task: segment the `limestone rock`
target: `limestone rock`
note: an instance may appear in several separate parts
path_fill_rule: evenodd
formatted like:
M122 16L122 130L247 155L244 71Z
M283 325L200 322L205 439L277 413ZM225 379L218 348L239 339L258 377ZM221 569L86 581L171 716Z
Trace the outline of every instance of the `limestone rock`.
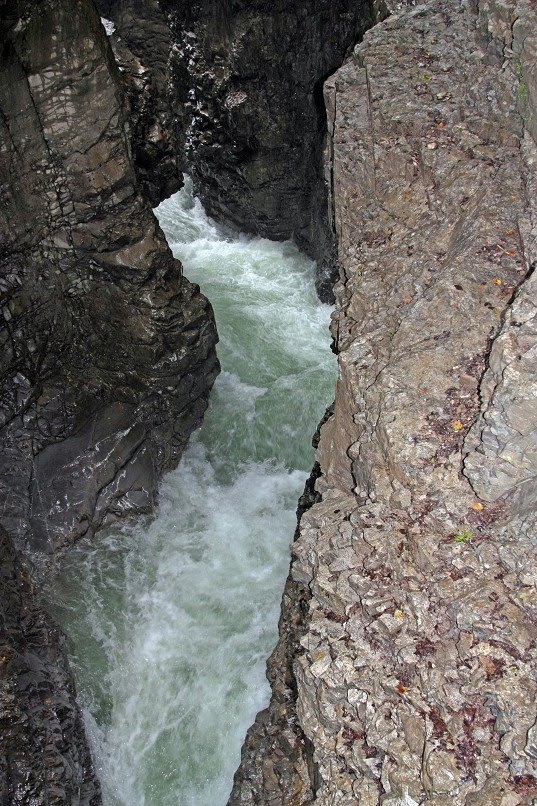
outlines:
M534 77L533 32L537 31L537 9L527 1L472 4L431 0L420 5L409 4L367 33L351 58L324 84L330 137L326 157L341 269L332 328L340 369L333 414L321 428L313 504L301 517L282 609L279 643L267 667L274 695L247 738L230 803L347 804L531 804L536 797L535 720L535 488L535 320L533 268L536 260L533 117L521 103L520 76ZM292 765L280 762L290 747Z

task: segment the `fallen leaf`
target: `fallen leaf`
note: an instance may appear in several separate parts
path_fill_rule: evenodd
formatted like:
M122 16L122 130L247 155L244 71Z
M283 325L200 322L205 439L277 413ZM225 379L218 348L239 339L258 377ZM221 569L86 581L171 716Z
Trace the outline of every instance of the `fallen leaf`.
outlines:
M476 511L482 511L484 508L483 504L479 502L474 502L472 505L472 509L474 509Z
M505 235L512 235L514 234L514 230L513 229L509 229L505 231Z
M515 256L516 252L514 249L509 249L508 251L507 249L507 254L509 254L511 256Z
M463 426L462 422L459 420L455 420L452 427L453 427L453 430L458 431L462 430Z
M498 278L494 278L493 280L492 278L492 283L499 286L500 285L502 284L502 280Z
M445 123L442 121L438 124L438 128L440 129L444 128Z
M401 694L405 692L407 689L402 683L398 683L395 687L397 691Z
M387 243L387 245L389 249L393 248L393 245L391 241Z
M404 616L403 612L401 610L397 609L394 612L394 617L399 618L403 618Z

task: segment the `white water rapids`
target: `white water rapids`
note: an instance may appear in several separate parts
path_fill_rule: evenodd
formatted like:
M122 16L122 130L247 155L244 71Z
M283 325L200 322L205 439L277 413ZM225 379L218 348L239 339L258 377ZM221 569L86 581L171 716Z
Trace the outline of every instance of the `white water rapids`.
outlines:
M312 264L291 244L223 234L194 199L189 183L156 211L174 253L183 263L186 275L202 287L214 306L220 338L219 355L222 366L202 428L193 437L178 468L163 479L156 519L78 544L65 558L51 593L54 614L68 635L72 662L107 806L216 806L227 803L245 732L269 697L264 664L276 641L280 600L289 563L289 544L294 533L296 504L313 461L311 435L333 395L336 367L329 349L329 307L319 304L314 293Z

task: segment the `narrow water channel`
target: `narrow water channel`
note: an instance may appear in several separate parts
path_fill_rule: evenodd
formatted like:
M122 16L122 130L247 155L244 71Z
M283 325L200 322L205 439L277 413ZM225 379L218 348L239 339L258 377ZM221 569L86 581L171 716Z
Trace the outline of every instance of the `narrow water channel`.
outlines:
M213 302L220 338L219 355L222 366L202 428L193 437L178 469L167 475L161 485L159 510L154 520L77 545L65 559L50 594L55 615L69 636L70 652L107 806L217 806L227 802L244 735L258 710L269 702L264 664L276 641L280 600L289 562L289 543L294 532L296 503L313 462L311 435L333 393L336 369L328 337L329 307L319 304L314 293L312 264L293 246L245 236L228 237L208 218L187 183L184 189L159 207L156 212L175 255L183 262L185 273Z

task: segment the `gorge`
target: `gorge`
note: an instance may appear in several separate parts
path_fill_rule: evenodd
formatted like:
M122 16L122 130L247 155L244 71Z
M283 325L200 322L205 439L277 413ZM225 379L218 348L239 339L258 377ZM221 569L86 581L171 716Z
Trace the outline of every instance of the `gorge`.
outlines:
M126 543L157 549L158 518L118 532L117 521L153 514L160 476L174 467L203 415L219 368L212 306L174 258L150 209L180 187L185 169L211 217L264 238L293 239L317 264L316 289L323 300L336 299L331 330L339 369L335 398L315 438L316 463L302 499L275 649L267 665L272 699L248 731L229 803L531 804L536 796L535 571L537 419L535 286L537 125L537 10L533 0L430 0L418 3L204 1L187 6L168 0L75 0L1 0L2 56L0 161L2 252L2 578L0 790L5 803L101 803L102 794L91 760L60 631L42 608L40 592L63 555L71 569L74 599L81 595L80 573L98 574L111 527L113 557L127 556ZM184 494L194 493L193 469L219 441L211 411L177 471ZM315 406L299 412L308 392L293 399L306 433L331 401L331 370L323 369L312 388ZM273 442L282 465L306 470L305 457L288 461L287 422L275 407L262 443ZM283 298L306 295L301 273L288 264L290 246L265 247L284 277ZM292 474L263 506L269 520L281 509L292 537L291 513L299 479ZM288 350L300 367L308 360L300 345L320 338L297 316ZM225 365L213 397L215 410L232 387ZM249 241L223 229L218 237L247 251ZM163 518L172 510L168 476L161 491ZM124 802L144 802L137 788L118 793ZM239 385L234 406L252 401L251 390ZM234 282L221 260L221 283Z
M334 394L335 360L326 337L330 309L316 301L311 263L289 241L282 245L257 238L224 236L192 199L189 180L184 189L159 207L157 214L172 248L192 280L199 279L214 305L219 335L219 356L222 366L202 428L194 436L177 470L165 476L155 519L123 533L82 541L67 556L46 600L75 647L71 655L80 702L87 709L105 804L155 803L214 804L227 802L245 731L268 698L264 664L277 639L278 610L289 559L289 540L294 530L296 503L313 460L309 424L321 417L323 401Z

